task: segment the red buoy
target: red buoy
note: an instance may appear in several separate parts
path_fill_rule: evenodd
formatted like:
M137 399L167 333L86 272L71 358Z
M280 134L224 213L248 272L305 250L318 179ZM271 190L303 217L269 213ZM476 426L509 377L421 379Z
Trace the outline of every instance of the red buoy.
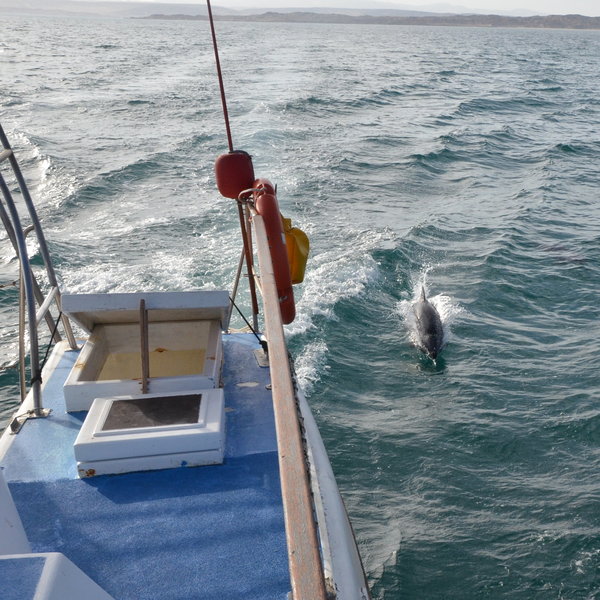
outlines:
M245 151L237 150L219 156L215 162L215 174L217 186L220 193L225 197L233 199L237 199L240 193L245 190L253 187L254 179L254 171L251 156Z

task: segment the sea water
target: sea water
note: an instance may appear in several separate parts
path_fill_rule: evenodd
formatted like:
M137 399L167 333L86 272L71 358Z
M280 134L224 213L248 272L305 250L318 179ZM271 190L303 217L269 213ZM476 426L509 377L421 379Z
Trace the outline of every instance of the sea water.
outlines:
M296 289L298 318L287 330L297 369L318 422L353 523L374 599L600 599L600 416L598 371L600 250L600 31L578 31L219 22L217 27L235 147L253 154L256 173L277 183L282 211L309 234L312 246L305 282ZM207 23L191 22L2 16L0 43L0 115L30 183L63 287L70 292L230 288L241 251L236 206L215 191L212 161L227 148ZM1 375L0 410L4 420L16 408L16 261L4 235L0 240ZM442 311L449 345L434 364L411 341L410 305L423 284ZM247 293L239 299L247 311Z

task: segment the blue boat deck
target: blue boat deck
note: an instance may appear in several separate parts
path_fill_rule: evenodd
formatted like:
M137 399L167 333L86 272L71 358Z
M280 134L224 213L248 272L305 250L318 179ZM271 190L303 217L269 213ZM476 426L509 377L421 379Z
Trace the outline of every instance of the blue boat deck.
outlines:
M78 354L71 351L65 352L44 389L44 405L52 410L50 418L28 421L2 460L2 467L34 552L61 552L117 600L266 599L285 599L290 588L273 415L270 394L266 389L270 370L258 367L252 351L258 347L254 337L247 334L224 335L224 385L226 420L225 460L223 465L142 472L79 480L72 446L86 413L66 414L62 386ZM15 586L27 584L14 579Z

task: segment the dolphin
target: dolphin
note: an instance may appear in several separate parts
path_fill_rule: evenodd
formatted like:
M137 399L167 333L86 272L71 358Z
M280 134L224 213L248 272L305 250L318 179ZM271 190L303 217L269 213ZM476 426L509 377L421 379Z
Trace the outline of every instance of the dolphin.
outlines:
M434 360L435 360L443 348L444 344L444 333L440 315L434 306L427 300L424 288L422 285L420 299L412 305L416 321L416 327L418 338L417 345L421 351Z

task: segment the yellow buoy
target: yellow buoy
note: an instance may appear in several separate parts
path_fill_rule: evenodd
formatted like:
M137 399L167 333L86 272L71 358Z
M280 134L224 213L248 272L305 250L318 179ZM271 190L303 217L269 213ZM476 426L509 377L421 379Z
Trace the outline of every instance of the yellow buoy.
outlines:
M306 234L298 228L292 226L291 219L287 219L282 216L285 237L292 284L297 284L302 282L304 278L307 261L309 253L310 243Z

